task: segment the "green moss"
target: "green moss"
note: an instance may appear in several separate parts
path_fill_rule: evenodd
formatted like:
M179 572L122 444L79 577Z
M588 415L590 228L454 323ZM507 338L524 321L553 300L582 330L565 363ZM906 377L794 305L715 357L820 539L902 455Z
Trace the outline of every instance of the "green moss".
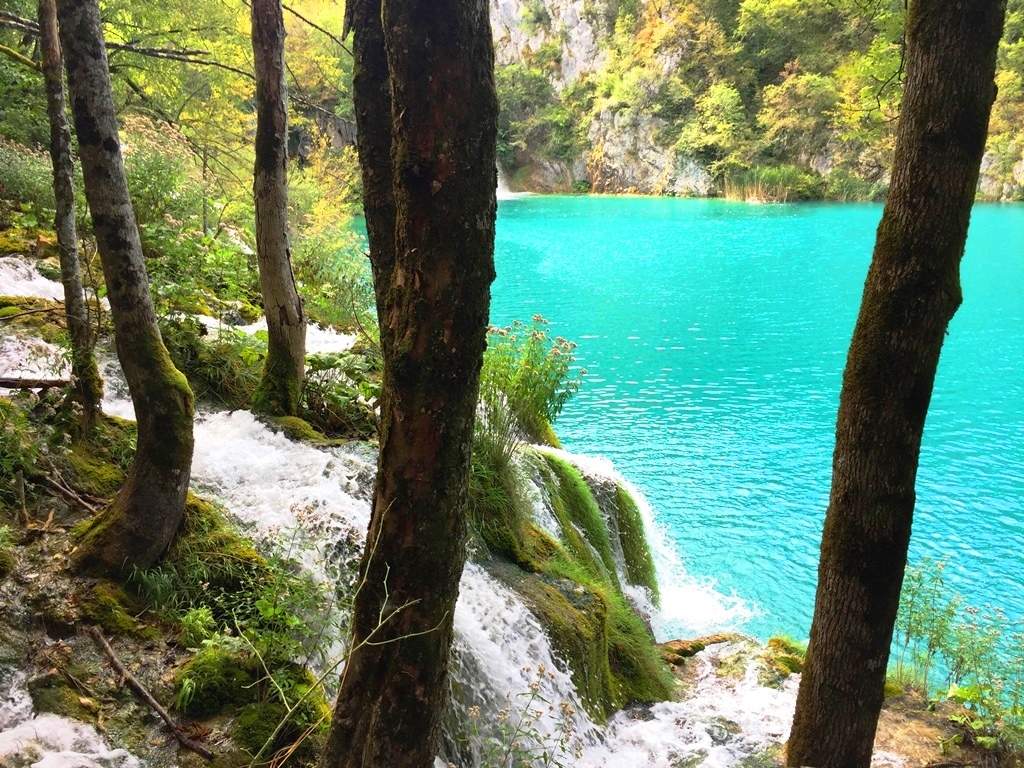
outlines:
M566 662L586 708L597 721L630 703L669 699L675 684L647 628L622 595L616 574L607 527L588 484L576 468L564 460L542 453L541 471L546 474L553 510L561 529L564 546L532 522L529 504L515 494L522 485L509 466L503 466L483 455L474 455L471 495L471 518L475 530L492 553L501 557L488 564L493 573L519 593L545 626L559 654Z
M61 272L59 262L57 256L52 256L36 261L36 268L39 274L45 278L57 282L61 282Z
M227 710L244 706L254 701L257 695L256 686L259 677L254 670L254 662L246 655L219 647L208 647L199 652L175 675L176 705L178 709L189 716L202 717L214 715Z
M538 617L547 631L558 654L566 663L584 705L593 718L601 722L614 710L610 698L611 681L608 658L607 634L604 630L607 607L597 594L568 579L525 573L506 564L496 563L491 566L495 575L514 589Z
M269 417L267 422L273 427L279 428L290 440L310 442L327 442L326 436L312 427L309 423L300 417L293 416Z
M92 699L84 696L70 684L66 676L56 671L29 680L28 687L36 713L48 712L63 717L96 724L100 706Z
M579 470L564 459L549 453L541 453L556 481L550 484L552 508L560 524L563 539L568 545L574 557L587 565L595 579L613 584L618 588L618 579L606 523L591 490Z
M648 541L645 532L643 518L635 501L626 488L619 484L616 488L616 504L619 539L623 553L627 581L631 584L642 586L648 589L655 604L659 605L660 595L655 566Z
M268 353L264 363L263 373L252 399L252 411L259 413L280 416L293 416L299 412L301 382L295 364L284 351L275 351L268 348Z
M542 426L538 428L537 441L541 444L550 446L556 448L561 448L562 446L559 439L556 434L550 421L545 420Z
M65 459L72 473L72 482L76 488L80 489L91 495L101 497L112 497L125 481L125 471L112 462L97 454L92 446L86 443L73 444Z
M611 591L606 598L609 604L608 623L609 664L612 676L612 700L616 710L631 703L660 701L670 698L674 685L671 675L655 645L649 630L619 593Z
M474 450L472 458L469 488L469 518L473 528L491 552L506 558L529 571L536 570L530 551L532 545L539 543L530 534L529 514L526 502L521 498L515 478L509 465L500 463L491 451Z
M11 550L6 548L4 549L0 549L0 581L6 579L13 571L16 564L15 556Z
M78 601L83 617L100 628L107 634L119 635L136 634L138 624L134 616L141 611L141 607L116 583L104 580L98 582L88 589L79 593Z
M887 678L884 687L884 699L888 699L898 697L904 695L906 692L905 687L893 680Z
M266 701L254 702L245 706L235 720L232 735L238 745L253 755L259 753L280 724L281 728L272 742L263 753L265 757L285 748L296 746L291 758L301 763L313 761L328 730L330 707L321 687L307 670L295 667L294 677L285 681L284 687L288 692L291 713L278 701ZM298 743L308 731L308 737Z

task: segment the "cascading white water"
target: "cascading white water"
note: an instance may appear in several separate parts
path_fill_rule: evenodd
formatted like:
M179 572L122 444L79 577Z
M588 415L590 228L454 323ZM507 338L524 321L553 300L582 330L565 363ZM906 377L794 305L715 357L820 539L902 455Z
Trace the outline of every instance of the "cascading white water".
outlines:
M140 768L140 761L124 749L111 749L92 726L49 714L33 717L32 703L25 685L25 675L21 671L0 671L0 766L30 766L34 768Z
M541 624L516 594L470 561L464 572L455 616L454 721L466 724L479 706L478 736L491 736L501 708L517 716L533 691L554 709L542 708L530 727L541 740L557 740L561 727L570 726L580 741L581 758L564 757L563 764L612 768L688 766L714 768L732 765L785 738L794 702L795 677L780 690L762 688L751 670L739 681L718 676L713 670L714 658L734 651L729 645L714 645L697 657L700 670L695 688L685 702L659 704L616 715L605 727L594 725L581 706L565 664L558 659ZM312 542L312 548L294 550L317 578L332 578L340 562L357 557L365 537L375 457L365 449L319 448L289 441L242 411L201 414L197 419L193 482L196 489L215 498L258 539L280 542L298 534ZM586 474L625 484L641 508L656 560L662 596L662 609L651 614L656 633L694 636L740 623L748 610L741 601L722 597L712 587L687 578L644 498L604 460L565 455ZM71 748L89 752L72 764L97 768L135 768L139 761L122 750L110 750L89 727L47 714L30 720L30 704L18 679L8 681L8 702L0 705L0 764L8 751L34 738L40 766L63 768L72 765L63 758ZM40 294L60 286L8 262L0 262L0 293ZM135 414L114 361L101 365L106 379L105 411L130 418ZM446 758L468 767L481 750L468 729L452 728ZM0 341L0 372L24 365L29 350L36 349L45 358L54 348ZM344 349L351 341L320 330L312 334L318 350ZM538 523L553 532L557 526L538 503Z

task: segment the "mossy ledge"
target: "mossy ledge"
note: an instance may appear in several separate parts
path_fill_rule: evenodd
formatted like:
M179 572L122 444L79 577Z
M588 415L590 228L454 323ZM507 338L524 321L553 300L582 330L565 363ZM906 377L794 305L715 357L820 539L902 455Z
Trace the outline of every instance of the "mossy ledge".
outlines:
M484 451L474 454L470 520L484 551L477 554L489 572L519 594L544 625L559 656L565 661L586 709L600 723L617 710L634 703L671 699L674 683L646 625L623 595L609 526L588 481L570 461L559 455L527 448L523 452L522 461L503 464ZM535 522L531 502L522 490L527 479L516 475L530 474L546 496L547 505L559 525L558 540ZM643 547L633 546L636 573L646 573L643 560L634 554L647 547L644 539ZM636 512L639 530L627 520L622 527L643 539L642 522ZM617 509L609 512L616 520L624 516ZM653 561L648 569L653 583Z

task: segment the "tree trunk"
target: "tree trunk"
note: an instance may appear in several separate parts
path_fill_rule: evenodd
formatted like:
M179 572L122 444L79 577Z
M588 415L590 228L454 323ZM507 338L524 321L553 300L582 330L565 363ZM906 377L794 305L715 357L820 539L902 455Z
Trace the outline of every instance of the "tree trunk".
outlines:
M284 32L283 13L280 0L253 0L251 5L252 37L256 78L257 127L256 125L254 184L256 236L261 288L268 328L268 353L261 380L254 397L254 409L276 415L297 415L305 361L305 317L297 291L291 265L287 229L287 99L284 66Z
M485 0L353 0L349 8L356 36L356 105L367 217L384 361L379 467L367 547L361 566L363 582L355 600L352 650L342 680L323 766L430 767L439 745L441 717L447 700L447 666L459 580L464 566L469 465L475 408L494 270L496 103L488 9Z
M867 768L870 762L911 529L920 443L941 348L948 324L961 301L959 272L994 93L994 68L1006 0L977 0L968 3L916 0L910 6L907 24L907 76L890 191L882 219L845 370L837 423L831 495L823 532L817 592L807 663L802 679L787 755L788 765L822 768Z
M193 397L185 378L173 365L161 340L150 292L138 231L129 196L119 142L98 5L96 0L58 0L59 20L85 185L110 303L118 354L134 404L138 425L137 450L125 482L111 506L94 523L80 544L77 560L82 567L116 573L149 567L164 553L180 522L189 482L193 447Z
M68 124L63 79L63 65L58 33L55 0L38 0L41 54L51 138L50 153L53 169L56 208L55 225L62 282L65 296L65 309L72 351L71 358L74 383L71 396L83 409L76 426L80 435L93 427L102 397L102 382L94 356L94 339L89 327L79 263L78 242L75 218L75 206L70 128Z

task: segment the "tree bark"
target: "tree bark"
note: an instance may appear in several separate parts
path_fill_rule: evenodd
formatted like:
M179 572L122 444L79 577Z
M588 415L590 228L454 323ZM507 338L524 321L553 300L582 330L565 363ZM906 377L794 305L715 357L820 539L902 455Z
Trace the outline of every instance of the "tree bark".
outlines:
M254 183L256 237L261 287L268 328L268 352L261 380L254 397L254 409L276 415L297 415L305 363L305 316L296 288L291 265L287 228L287 97L284 66L284 26L281 0L253 0L251 5L252 37L256 78L257 125L256 129Z
M82 416L76 421L79 434L86 432L93 426L102 398L102 380L99 374L94 354L94 339L89 327L79 263L78 240L75 217L75 206L70 128L68 123L63 80L63 65L57 25L55 0L38 0L41 56L51 137L49 150L52 162L56 208L55 223L60 267L65 299L65 311L71 344L72 373L74 378L73 399L82 406Z
M137 226L129 196L120 147L98 5L96 0L58 0L58 15L87 196L110 303L118 354L134 404L138 425L137 450L125 482L111 506L93 524L80 544L76 559L80 566L113 574L149 567L164 553L180 522L189 483L193 448L193 397L185 378L173 365L161 340L150 292Z
M961 301L959 273L995 89L994 70L1006 0L975 0L961 3L915 0L910 6L907 24L907 76L889 194L881 222L845 370L837 423L831 495L823 532L817 591L809 648L787 752L788 765L822 768L867 768L870 762L911 529L921 439L939 357L948 324Z
M361 564L362 584L355 601L352 651L344 672L323 766L430 767L439 745L441 717L447 702L447 665L459 581L464 563L471 440L494 270L496 103L488 6L481 0L350 0L349 10L356 37L356 106L367 218L384 361L379 467L367 548Z

